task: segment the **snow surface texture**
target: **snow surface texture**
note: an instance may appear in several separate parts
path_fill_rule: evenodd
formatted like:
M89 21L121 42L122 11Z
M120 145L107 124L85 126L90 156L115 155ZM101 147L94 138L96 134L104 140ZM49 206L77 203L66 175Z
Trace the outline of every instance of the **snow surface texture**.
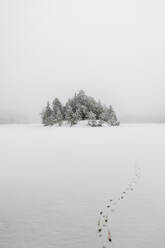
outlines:
M139 165L139 164L136 163L135 166L135 175L125 189L117 197L113 199L109 199L105 205L104 209L101 209L99 212L99 216L97 225L98 235L101 240L101 246L102 248L113 247L111 228L112 228L111 218L111 214L115 212L120 201L125 199L130 191L134 191L136 185L140 178L141 174L141 169Z
M165 169L165 157L164 153L165 141L165 125L148 125L122 125L118 127L105 127L99 128L83 127L44 127L40 125L0 125L0 132L0 244L0 248L100 248L101 246L97 228L98 210L102 208L106 200L113 199L121 194L134 174L135 163L139 164L141 171L141 177L134 191L129 193L117 206L117 211L111 213L111 220L110 231L112 235L112 242L113 248L153 248L157 247L164 248L165 206L164 181Z

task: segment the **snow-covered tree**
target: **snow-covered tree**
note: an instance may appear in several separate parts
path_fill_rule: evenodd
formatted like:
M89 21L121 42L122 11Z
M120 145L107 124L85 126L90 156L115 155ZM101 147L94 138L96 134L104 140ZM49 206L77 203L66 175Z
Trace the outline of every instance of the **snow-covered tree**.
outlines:
M117 117L114 110L113 109L111 105L110 105L108 109L109 117L108 123L109 123L113 126L119 125L120 124L117 119Z
M112 107L111 104L108 109L106 106L105 106L102 113L99 115L99 119L104 121L108 123L109 123L109 124L114 126L115 125L119 125L119 121L118 123L117 118L115 112Z
M42 122L45 126L52 125L53 125L52 110L48 101L47 104L45 108L42 112L41 114Z
M99 118L101 120L107 122L110 120L110 115L109 111L107 107L104 107L103 111L100 113Z
M79 119L82 120L86 120L88 117L88 112L89 112L86 106L84 105L78 104L77 107L76 111L77 111L79 115Z
M63 118L64 113L62 104L59 100L58 98L55 98L52 103L52 110L53 120L54 124L58 123L59 118L62 118L63 121ZM59 115L62 116L62 117L59 117ZM58 113L58 117L57 115Z
M88 125L92 126L93 127L97 125L96 118L96 114L95 114L91 111L90 111L88 116L89 120L88 121Z
M48 107L47 105L47 109L43 111L42 116L42 121L44 125L52 125L57 123L61 125L63 120L66 120L71 126L75 124L80 120L89 120L89 123L93 123L93 126L97 125L102 125L103 122L107 122L111 125L119 125L115 112L111 105L109 107L105 106L102 105L100 101L96 101L93 97L89 96L87 96L83 90L80 90L76 95L75 93L73 97L72 98L68 100L64 106L62 104L57 97L56 97L52 103L52 110L49 105Z
M94 106L96 117L96 119L99 119L100 114L103 113L104 109L104 108L101 103L100 101L99 101L94 104L95 108Z
M60 110L62 114L63 110L63 106L59 99L57 98L55 98L52 103L52 108L55 113L57 113L58 110Z
M56 119L56 124L57 122L60 127L62 125L63 117L62 113L61 113L60 109L57 110Z
M79 117L79 115L77 111L75 112L73 112L73 110L71 106L69 105L66 106L65 118L68 122L72 126L76 124L77 124Z

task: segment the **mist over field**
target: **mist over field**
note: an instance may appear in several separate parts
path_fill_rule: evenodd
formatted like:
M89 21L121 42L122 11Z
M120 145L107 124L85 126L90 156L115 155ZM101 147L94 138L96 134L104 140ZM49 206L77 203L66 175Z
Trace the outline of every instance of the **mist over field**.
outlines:
M116 111L121 122L165 122L165 102L164 98L165 86L164 82L165 52L165 37L164 26L165 18L164 14L165 4L163 0L140 0L112 1L86 0L82 1L72 0L51 0L47 1L41 0L4 0L0 0L0 14L1 18L0 25L0 118L1 122L40 122L39 114L48 99L59 97L63 103L76 92L82 89L89 95L93 96L106 104L112 104Z

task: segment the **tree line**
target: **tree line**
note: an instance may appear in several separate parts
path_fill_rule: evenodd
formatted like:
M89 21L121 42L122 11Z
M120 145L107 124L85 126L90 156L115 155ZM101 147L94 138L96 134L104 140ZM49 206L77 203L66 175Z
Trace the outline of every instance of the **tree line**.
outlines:
M112 126L115 126L120 124L118 120L114 110L111 105L108 107L104 105L99 101L96 101L93 97L89 96L87 96L83 90L80 90L78 94L76 94L63 105L58 98L55 98L50 106L49 102L48 101L46 106L43 110L41 114L41 116L42 122L44 126L51 126L57 124L60 126L65 122L69 123L70 127L78 123L78 121L83 120L88 120L88 125L93 126L101 126L105 122Z

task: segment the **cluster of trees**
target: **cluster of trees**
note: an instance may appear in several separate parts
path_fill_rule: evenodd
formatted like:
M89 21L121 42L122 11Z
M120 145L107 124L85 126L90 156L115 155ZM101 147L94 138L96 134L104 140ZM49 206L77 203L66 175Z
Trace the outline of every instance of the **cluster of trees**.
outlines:
M100 101L96 101L93 97L87 96L83 90L80 90L78 94L75 94L72 98L67 101L65 105L64 105L60 102L58 98L55 98L51 104L48 102L46 106L41 113L42 123L46 126L57 124L60 126L62 125L63 121L67 122L72 126L78 123L78 121L83 120L88 120L88 124L91 126L102 126L103 122L106 122L111 125L116 126L114 125L119 125L116 115L111 105L108 108L107 106L103 106Z

